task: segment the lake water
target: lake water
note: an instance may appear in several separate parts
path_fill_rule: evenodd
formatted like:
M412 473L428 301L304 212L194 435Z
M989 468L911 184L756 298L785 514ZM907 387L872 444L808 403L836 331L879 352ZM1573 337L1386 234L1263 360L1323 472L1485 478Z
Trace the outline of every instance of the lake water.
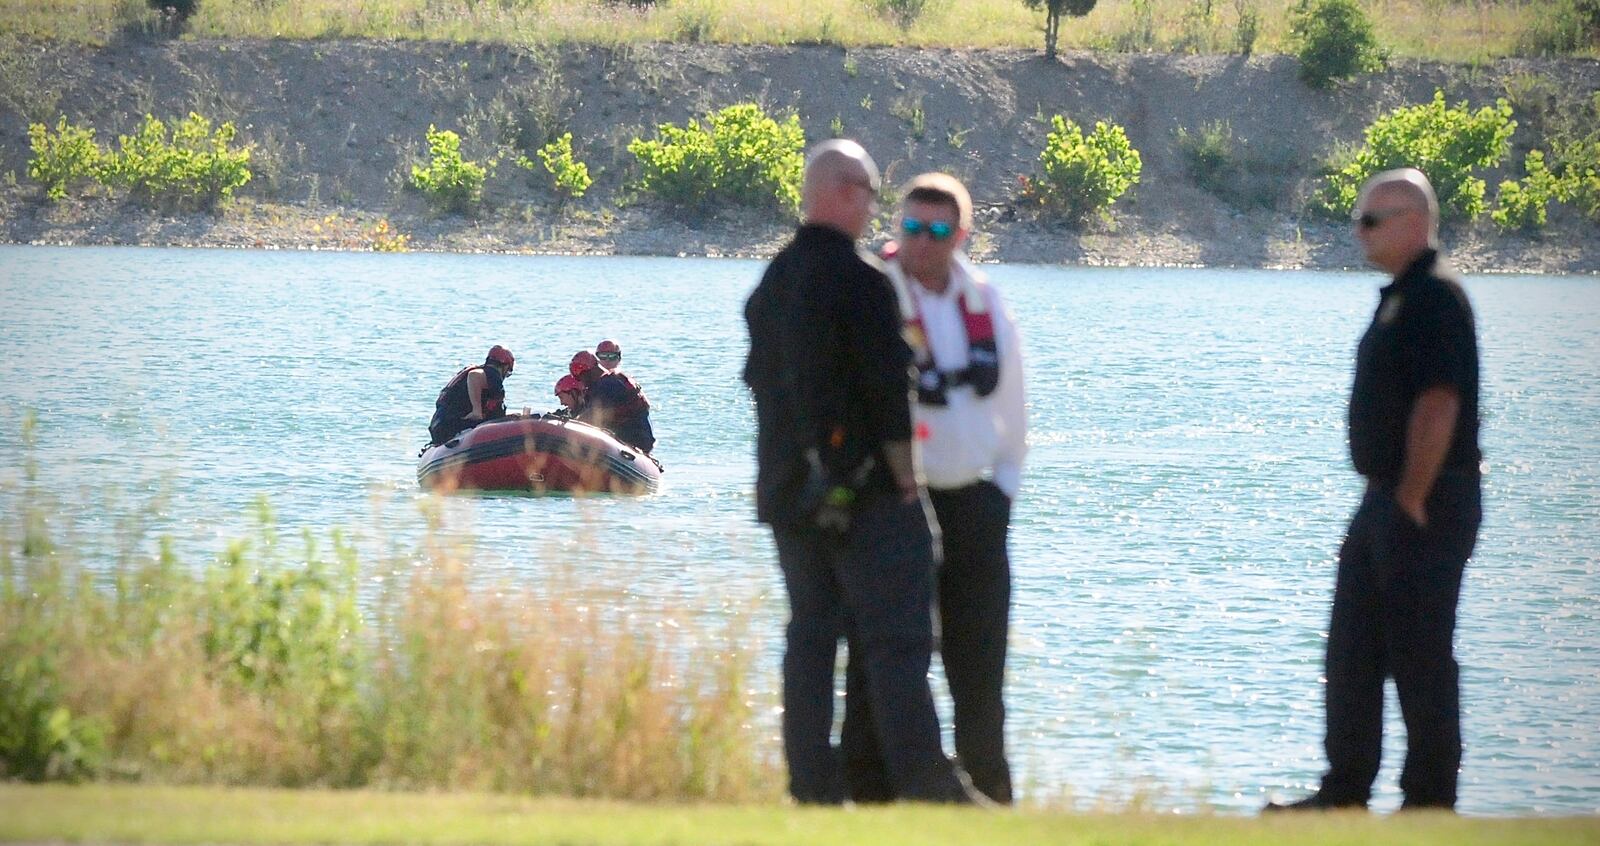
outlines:
M610 336L624 346L624 366L649 392L667 482L659 495L636 500L483 498L447 502L448 524L477 538L476 566L499 581L537 580L552 561L575 561L593 579L711 609L760 594L757 694L775 702L784 600L768 533L752 521L753 413L738 376L746 345L740 307L763 265L747 261L7 247L0 251L0 494L20 478L20 418L37 411L41 474L80 505L75 522L83 549L115 533L119 514L164 495L155 525L198 561L251 528L250 505L267 494L285 527L348 527L368 546L418 536L425 524L413 463L439 386L495 342L512 347L519 360L507 389L512 407L555 408L552 386L572 352ZM1014 767L1027 791L1084 803L1151 797L1164 808L1250 810L1273 790L1292 794L1314 783L1323 766L1320 669L1338 541L1361 490L1344 452L1344 410L1354 346L1377 298L1374 273L990 267L1016 314L1025 342L1032 446L1012 536L1016 586L1008 696ZM1478 314L1485 384L1486 522L1464 588L1458 637L1467 732L1461 810L1476 813L1598 813L1600 802L1600 279L1497 276L1467 280ZM1379 807L1394 807L1403 736L1392 695Z

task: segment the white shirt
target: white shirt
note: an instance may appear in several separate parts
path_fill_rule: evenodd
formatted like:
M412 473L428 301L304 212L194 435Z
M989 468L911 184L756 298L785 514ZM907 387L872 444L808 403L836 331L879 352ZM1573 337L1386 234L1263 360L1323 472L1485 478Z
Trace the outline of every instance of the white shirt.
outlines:
M993 320L1000 361L998 386L988 397L979 397L971 385L947 389L947 406L915 404L913 415L919 442L922 466L930 488L952 489L989 479L1014 499L1019 490L1026 447L1027 424L1020 341L1013 318L997 291L965 257L958 255L952 265L950 283L942 294L932 292L906 274L895 260L887 263L901 300L902 314L908 319L920 313L926 342L938 371L952 372L967 368L970 348L958 298L971 291L982 297Z

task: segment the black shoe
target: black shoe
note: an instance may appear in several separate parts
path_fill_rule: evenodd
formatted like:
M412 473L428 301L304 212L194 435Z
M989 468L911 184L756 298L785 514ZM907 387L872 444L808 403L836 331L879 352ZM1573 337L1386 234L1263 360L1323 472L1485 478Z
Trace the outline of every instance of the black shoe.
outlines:
M1294 812L1303 812L1366 809L1368 804L1364 801L1350 800L1338 800L1324 796L1319 792L1297 801L1285 803L1269 802L1261 809L1263 814Z
M1455 814L1454 801L1408 800L1402 803L1399 812L1408 814L1412 813L1427 812L1450 814Z

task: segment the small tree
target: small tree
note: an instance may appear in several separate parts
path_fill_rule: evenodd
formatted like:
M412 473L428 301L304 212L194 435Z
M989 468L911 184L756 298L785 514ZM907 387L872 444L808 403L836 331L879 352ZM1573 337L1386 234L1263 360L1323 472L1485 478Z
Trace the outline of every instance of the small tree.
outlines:
M1047 59L1054 59L1057 54L1057 48L1060 25L1063 16L1082 17L1088 14L1096 5L1096 0L1023 0L1029 8L1036 9L1043 8L1046 12L1045 39L1045 51Z
M460 138L454 131L440 130L430 123L426 136L429 149L429 157L426 165L413 165L411 169L411 184L425 195L440 211L465 213L471 210L481 198L483 186L488 170L474 161L464 160L460 152Z
M1372 23L1356 0L1300 0L1290 11L1290 35L1301 63L1300 76L1307 84L1317 88L1327 88L1332 82L1362 73L1379 71L1384 67L1385 57L1377 42Z
M53 133L45 124L32 124L29 128L30 143L33 154L28 166L28 175L42 185L48 198L53 201L64 199L72 186L76 183L99 180L104 153L94 139L95 129L70 124L63 114L59 120Z
M147 5L162 15L161 28L164 34L175 37L179 34L198 10L201 0L146 0Z
M1048 134L1046 146L1040 155L1040 177L1025 184L1025 191L1049 210L1073 223L1081 222L1092 214L1105 215L1105 211L1138 181L1142 168L1141 155L1132 147L1121 125L1097 122L1092 132L1085 134L1075 122L1056 114L1052 120L1053 131Z

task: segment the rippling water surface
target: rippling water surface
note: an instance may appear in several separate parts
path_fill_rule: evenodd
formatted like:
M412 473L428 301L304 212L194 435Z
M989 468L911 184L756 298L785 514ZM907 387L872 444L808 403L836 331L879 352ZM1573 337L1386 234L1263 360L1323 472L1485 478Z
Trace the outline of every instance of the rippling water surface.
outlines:
M774 702L784 602L768 534L751 520L753 413L737 378L746 343L739 309L762 269L758 262L663 259L320 254L176 250L0 248L0 495L20 477L20 418L38 412L40 472L75 502L81 546L115 534L118 513L146 502L165 502L155 526L198 559L249 529L251 503L267 494L286 527L349 527L368 546L416 537L423 529L413 464L438 387L495 342L517 353L509 404L553 409L552 385L571 353L607 336L622 342L625 368L648 389L668 485L642 500L483 498L447 502L448 523L476 538L478 567L500 581L535 580L557 559L642 596L674 596L708 609L758 596L759 694ZM1008 698L1014 764L1028 791L1090 803L1144 797L1171 808L1254 808L1266 793L1310 786L1322 769L1320 664L1338 541L1360 491L1345 457L1343 415L1354 344L1371 313L1380 280L1373 274L991 267L1017 315L1026 347L1032 449L1012 536L1016 586ZM1600 279L1490 276L1470 279L1483 351L1487 518L1459 613L1466 738L1462 810L1480 813L1600 813ZM1393 695L1379 805L1393 806L1403 745Z

